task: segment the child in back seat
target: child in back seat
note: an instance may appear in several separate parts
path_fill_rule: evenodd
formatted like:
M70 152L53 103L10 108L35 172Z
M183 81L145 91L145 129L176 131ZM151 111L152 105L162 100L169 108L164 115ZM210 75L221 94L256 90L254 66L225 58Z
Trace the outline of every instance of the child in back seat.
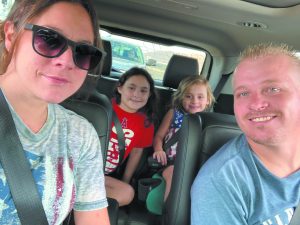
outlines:
M154 151L153 158L156 158L162 165L166 165L162 173L163 177L166 182L166 188L164 196L164 201L166 200L169 194L171 186L173 171L174 167L173 163L175 159L176 154L177 142L168 149L163 150L163 144L167 142L180 128L183 120L184 114L188 113L192 114L203 111L211 107L215 100L212 92L208 82L204 77L196 75L198 76L190 76L186 78L181 81L177 90L173 95L172 108L168 111L164 117L162 122L155 136L153 145Z
M128 205L134 198L134 189L130 186L130 181L140 160L144 148L152 145L154 133L153 116L155 114L156 94L154 90L154 82L150 74L145 69L134 67L124 73L120 78L114 92L114 97L112 101L113 108L121 124L124 133L125 143L125 153L123 159L120 159L120 156L115 125L112 129L107 154L105 169L105 183L107 195L108 197L116 199L120 206ZM128 156L128 159L124 173L121 180L114 178L112 174L126 159Z

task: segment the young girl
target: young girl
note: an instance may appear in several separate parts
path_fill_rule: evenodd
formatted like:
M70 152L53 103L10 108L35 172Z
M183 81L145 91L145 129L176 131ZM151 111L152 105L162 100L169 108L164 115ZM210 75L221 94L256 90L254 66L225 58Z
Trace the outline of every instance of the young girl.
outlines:
M82 85L87 75L88 70L95 68L105 54L99 49L100 41L98 19L92 6L88 0L65 0L61 1L45 0L34 1L30 0L17 0L14 4L6 20L0 23L0 86L10 109L24 153L29 165L49 224L58 225L62 223L73 207L76 225L109 225L106 196L105 192L103 166L99 139L95 130L89 122L81 117L57 104L69 97ZM12 197L3 168L0 164L0 206L1 224L21 224Z
M153 117L156 100L156 94L154 90L154 82L149 73L145 70L137 67L133 67L121 76L114 92L115 98L112 100L113 108L121 124L125 138L125 145L126 145L124 157L120 163L116 131L115 127L112 128L111 137L108 150L105 171L107 175L112 173L129 156L123 176L121 181L110 176L105 176L105 181L107 196L116 199L121 207L130 203L134 196L134 190L129 184L133 174L140 160L144 148L152 145L154 132Z
M164 152L163 145L165 143L180 129L185 112L186 113L194 114L195 113L200 112L210 107L214 103L214 98L211 89L207 80L201 76L189 76L180 82L179 86L176 92L174 93L172 103L172 107L166 114L155 136L153 145L154 149L153 157L157 159L162 165L167 165L168 161L173 162L175 158L176 154L177 143L176 143ZM166 188L164 198L166 200L170 191L171 185L174 166L173 165L169 165L164 169L162 174L166 182Z

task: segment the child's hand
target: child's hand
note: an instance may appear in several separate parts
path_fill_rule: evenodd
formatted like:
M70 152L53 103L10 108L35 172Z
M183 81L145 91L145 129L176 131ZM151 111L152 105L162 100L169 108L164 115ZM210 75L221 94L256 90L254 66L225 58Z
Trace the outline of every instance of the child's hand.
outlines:
M167 160L166 153L162 150L158 150L160 151L155 151L153 154L153 158L156 158L158 162L162 164L163 165L167 165Z

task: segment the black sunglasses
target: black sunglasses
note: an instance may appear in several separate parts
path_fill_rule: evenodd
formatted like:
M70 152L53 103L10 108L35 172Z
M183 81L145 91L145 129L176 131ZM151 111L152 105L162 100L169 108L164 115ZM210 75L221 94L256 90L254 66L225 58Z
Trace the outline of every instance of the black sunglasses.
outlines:
M25 27L26 30L32 30L33 34L32 45L35 52L42 56L49 58L53 58L58 57L64 53L67 49L69 45L72 50L73 59L76 66L84 70L90 70L94 68L98 65L102 58L104 58L106 54L105 52L91 45L84 43L77 43L65 37L61 34L56 31L46 27L30 24L26 24Z

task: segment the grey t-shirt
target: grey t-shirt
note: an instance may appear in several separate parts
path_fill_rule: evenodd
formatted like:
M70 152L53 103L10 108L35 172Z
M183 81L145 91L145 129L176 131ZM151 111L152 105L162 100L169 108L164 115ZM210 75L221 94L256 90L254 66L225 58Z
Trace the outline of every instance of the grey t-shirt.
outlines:
M289 224L295 208L300 200L300 170L294 173L285 178L280 178L272 174L261 162L249 146L244 135L241 135L225 145L213 156L206 163L199 172L193 184L191 192L192 207L191 210L191 225L285 225Z
M61 106L56 104L48 104L48 120L37 134L30 131L10 106L14 121L34 178L50 225L56 225L61 224L68 213L73 208L80 211L99 209L107 207L107 203L104 182L103 167L103 163L99 139L94 128L87 120L71 111L67 110ZM16 225L20 224L17 214L2 167L0 166L0 223L4 225L12 224Z

